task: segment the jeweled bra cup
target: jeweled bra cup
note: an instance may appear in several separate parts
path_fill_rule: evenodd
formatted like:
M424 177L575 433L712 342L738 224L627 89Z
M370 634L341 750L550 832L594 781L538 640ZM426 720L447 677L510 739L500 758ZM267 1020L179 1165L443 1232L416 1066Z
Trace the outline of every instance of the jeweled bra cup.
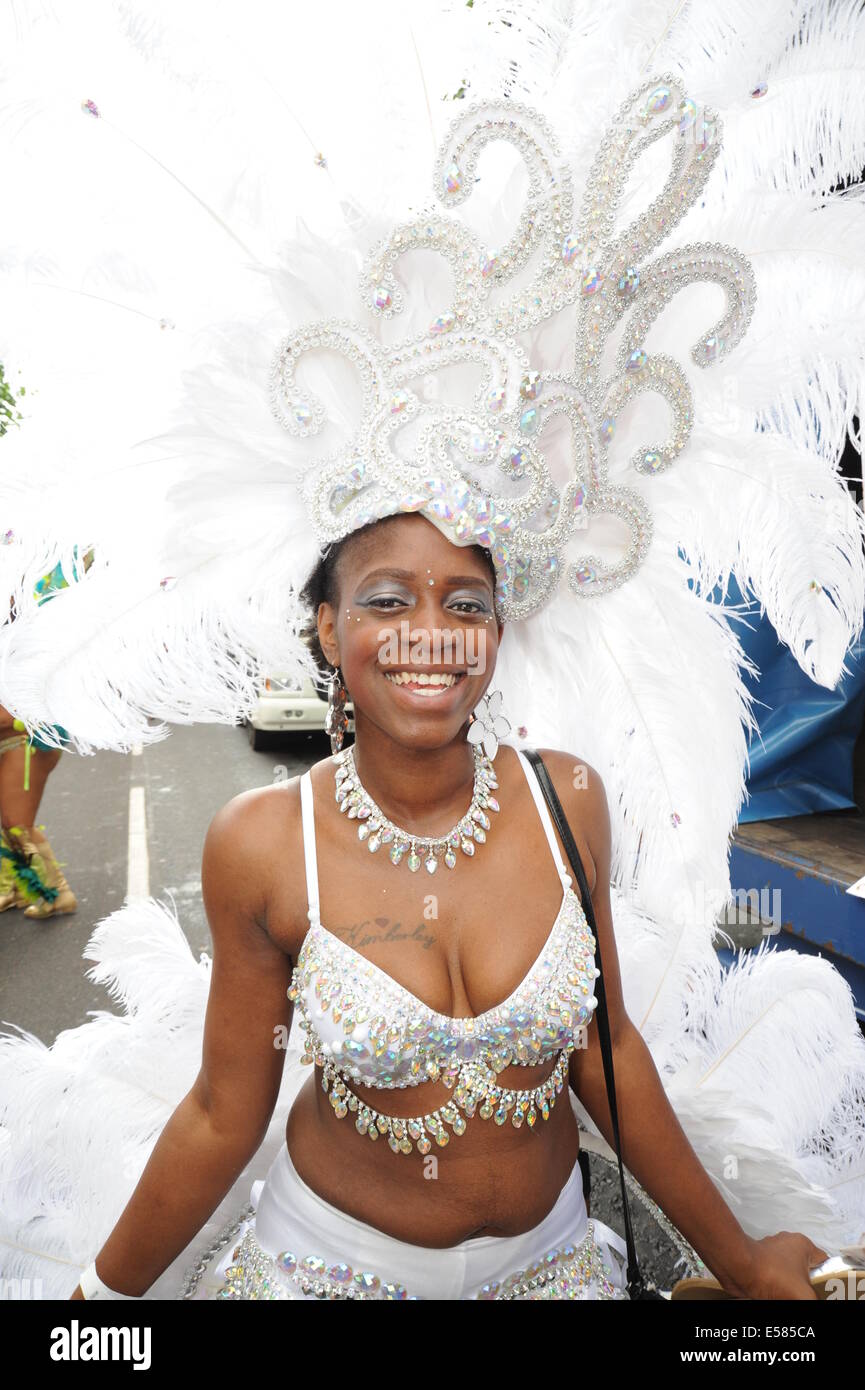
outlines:
M539 1114L546 1121L566 1080L569 1057L598 1003L591 986L598 973L594 963L595 940L557 850L549 817L533 776L526 774L563 882L562 903L545 945L523 980L502 1003L476 1017L457 1018L437 1013L374 963L325 928L319 919L311 790L308 772L301 784L311 924L298 956L287 996L295 1003L306 1042L302 1062L322 1066L322 1085L338 1118L355 1112L357 1130L374 1141L385 1133L394 1152L429 1152L434 1142L443 1148L452 1133L462 1134L473 1114L534 1129ZM349 1081L388 1090L439 1079L455 1091L453 1100L427 1114L409 1117L388 1116L368 1106L350 1089ZM495 1078L507 1065L536 1065L554 1055L558 1059L551 1075L537 1087L518 1090L499 1087Z
M593 958L594 941L576 899L566 896L545 947L523 982L504 1003L476 1018L454 1019L435 1013L403 988L376 967L318 924L311 931L314 941L324 934L326 945L300 954L289 996L297 1001L307 1042L302 1060L322 1066L322 1085L338 1118L355 1111L357 1131L373 1140L384 1134L394 1152L411 1153L413 1145L423 1154L450 1141L446 1123L460 1136L475 1112L502 1125L510 1115L512 1125L534 1127L539 1113L546 1121L564 1082L576 1030L584 1028L596 1001L589 991L596 973ZM390 1090L438 1079L454 1090L454 1101L426 1114L410 1117L387 1116L364 1104L349 1088L350 1079ZM498 1087L496 1074L509 1065L536 1065L558 1053L554 1073L537 1087L523 1090ZM345 1037L326 1044L331 1053L338 1045L350 1064L340 1067L326 1052L322 1032L324 1016L341 1025ZM372 976L369 1007L358 1006L359 974ZM317 1027L310 1015L311 993L323 1020Z

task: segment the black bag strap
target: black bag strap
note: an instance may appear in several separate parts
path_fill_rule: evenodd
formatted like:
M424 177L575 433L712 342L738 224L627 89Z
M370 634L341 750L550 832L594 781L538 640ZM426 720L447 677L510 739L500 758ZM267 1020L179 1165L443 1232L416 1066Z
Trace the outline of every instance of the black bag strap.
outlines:
M584 911L595 940L597 969L602 972L595 981L595 992L598 1000L597 1021L609 1107L620 1176L625 1234L628 1257L627 1276L627 1290L631 1299L644 1297L654 1285L647 1285L639 1267L632 1227L621 1156L609 1021L602 969L600 945L590 893L581 859L571 830L543 759L535 749L524 747L523 752L533 766L580 887ZM661 1297L653 1292L648 1297Z

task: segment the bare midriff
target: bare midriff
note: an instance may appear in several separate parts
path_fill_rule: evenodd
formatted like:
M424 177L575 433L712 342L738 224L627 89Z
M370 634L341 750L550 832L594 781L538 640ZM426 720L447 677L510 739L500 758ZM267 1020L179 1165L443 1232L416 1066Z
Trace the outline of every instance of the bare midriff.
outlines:
M321 1085L321 1068L316 1066L294 1100L286 1126L286 1141L293 1166L306 1185L339 1210L401 1241L436 1248L448 1248L474 1237L516 1235L532 1229L550 1212L572 1171L579 1151L579 1133L574 1112L564 1091L546 1121L539 1121L533 1130L473 1115L461 1136L451 1134L449 1143L425 1155L394 1153L381 1138L377 1143L358 1133L351 1113L338 1120ZM382 1089L346 1082L362 1102L387 1115L408 1118L432 1111L453 1097L443 1082L427 1081L413 1087ZM508 1066L496 1079L503 1088L526 1089L540 1085L554 1071L555 1057L535 1066Z

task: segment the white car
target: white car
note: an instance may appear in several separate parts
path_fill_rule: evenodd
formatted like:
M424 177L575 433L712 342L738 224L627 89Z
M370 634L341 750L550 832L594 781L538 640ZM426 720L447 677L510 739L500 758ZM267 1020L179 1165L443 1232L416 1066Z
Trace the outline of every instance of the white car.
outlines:
M256 750L264 748L268 736L278 733L324 731L327 706L326 687L320 694L311 679L271 676L266 679L253 712L247 723L251 746ZM348 731L354 732L353 707L348 701L345 711L349 717Z

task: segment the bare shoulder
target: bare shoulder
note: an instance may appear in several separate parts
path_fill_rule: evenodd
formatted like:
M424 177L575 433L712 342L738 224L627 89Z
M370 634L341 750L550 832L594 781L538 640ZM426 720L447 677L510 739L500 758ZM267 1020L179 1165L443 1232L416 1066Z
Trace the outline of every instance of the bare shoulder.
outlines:
M301 773L286 780L241 792L224 804L213 816L206 834L202 862L202 882L205 898L233 900L239 913L265 930L292 958L308 927L301 803Z
M215 812L207 829L202 852L202 890L212 927L215 914L210 911L209 902L227 904L246 921L264 925L267 899L265 876L262 871L266 861L267 845L262 833L267 824L267 800L264 794L269 788L244 791L233 797Z
M583 808L597 810L606 805L606 792L600 773L581 756L562 750L543 748L537 750L542 756L549 769L558 793L565 805L564 793L572 799L574 794L578 795Z
M295 875L295 855L303 862L302 835L300 828L300 777L292 777L290 781L240 792L216 811L204 837L202 856L202 892L211 927L226 914L220 909L231 908L234 919L252 923L267 933L278 899L285 898L281 888L281 877L290 882Z
M610 818L606 792L603 781L598 771L582 757L563 750L541 748L537 750L547 765L552 780L581 852L588 848L589 867L587 866L590 888L594 891L593 875L590 869L610 864Z

